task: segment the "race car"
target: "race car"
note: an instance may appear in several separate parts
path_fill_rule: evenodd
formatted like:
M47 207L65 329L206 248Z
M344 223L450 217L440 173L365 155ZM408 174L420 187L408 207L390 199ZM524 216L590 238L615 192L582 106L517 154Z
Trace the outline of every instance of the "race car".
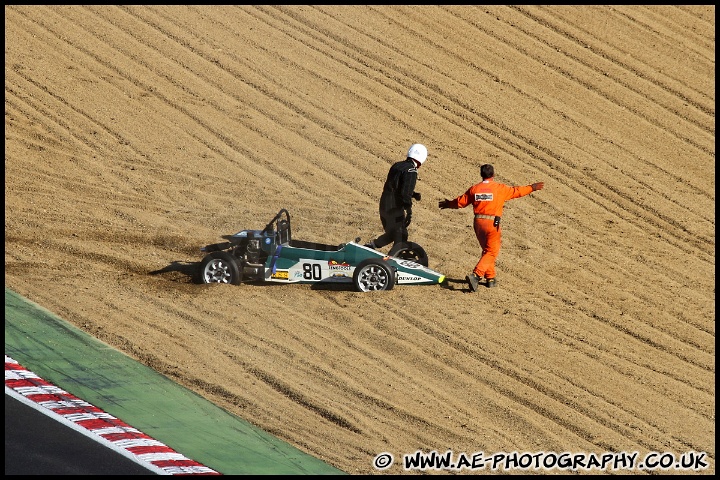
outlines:
M421 246L411 241L394 246L388 255L359 243L360 239L336 245L332 245L293 239L291 233L290 214L283 207L262 230L243 230L231 235L222 236L226 241L201 247L201 251L207 253L199 265L197 281L204 284L221 283L239 285L244 282L302 283L307 284L330 283L352 283L357 291L363 292L385 290L390 290L396 285L424 285L441 284L446 279L444 275L429 268L427 255Z

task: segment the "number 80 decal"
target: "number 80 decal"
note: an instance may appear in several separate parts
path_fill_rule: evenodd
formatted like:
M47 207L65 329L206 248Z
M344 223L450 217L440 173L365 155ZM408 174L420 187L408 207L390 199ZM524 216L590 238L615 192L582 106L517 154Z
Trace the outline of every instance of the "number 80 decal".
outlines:
M306 280L322 280L322 265L319 263L302 263L303 279Z

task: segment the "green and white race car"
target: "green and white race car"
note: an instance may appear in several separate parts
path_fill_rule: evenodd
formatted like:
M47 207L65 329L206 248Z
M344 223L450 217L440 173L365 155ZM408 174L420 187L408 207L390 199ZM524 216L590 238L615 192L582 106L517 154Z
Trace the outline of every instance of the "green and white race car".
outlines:
M424 285L441 284L446 279L443 274L428 268L428 258L423 248L412 242L394 246L388 255L358 243L360 239L337 245L324 244L292 239L289 212L282 208L262 230L243 230L234 234L223 236L225 242L206 245L200 249L207 254L200 263L197 280L200 284L223 283L238 285L245 282L310 283L352 283L357 291L362 292L391 289L396 285Z

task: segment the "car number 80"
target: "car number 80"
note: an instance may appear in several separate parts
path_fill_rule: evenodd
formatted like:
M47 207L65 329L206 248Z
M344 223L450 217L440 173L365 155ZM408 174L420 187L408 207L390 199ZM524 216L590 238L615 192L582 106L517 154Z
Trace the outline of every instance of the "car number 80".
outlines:
M317 263L302 263L303 279L306 280L322 280L322 268L321 264Z

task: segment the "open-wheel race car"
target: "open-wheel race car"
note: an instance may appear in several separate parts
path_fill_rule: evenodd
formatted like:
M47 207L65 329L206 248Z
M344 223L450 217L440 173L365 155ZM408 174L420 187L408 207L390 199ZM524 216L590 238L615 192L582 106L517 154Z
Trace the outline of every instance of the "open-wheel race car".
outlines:
M391 289L396 285L420 285L441 284L445 279L445 275L428 268L428 257L421 246L413 242L396 245L386 254L360 244L360 239L337 245L332 245L292 239L290 214L283 207L262 230L243 230L231 235L224 235L225 242L206 245L200 249L206 253L198 268L198 281L205 284L222 283L238 285L244 282L264 282L317 284L322 283L352 283L357 291L362 292Z

